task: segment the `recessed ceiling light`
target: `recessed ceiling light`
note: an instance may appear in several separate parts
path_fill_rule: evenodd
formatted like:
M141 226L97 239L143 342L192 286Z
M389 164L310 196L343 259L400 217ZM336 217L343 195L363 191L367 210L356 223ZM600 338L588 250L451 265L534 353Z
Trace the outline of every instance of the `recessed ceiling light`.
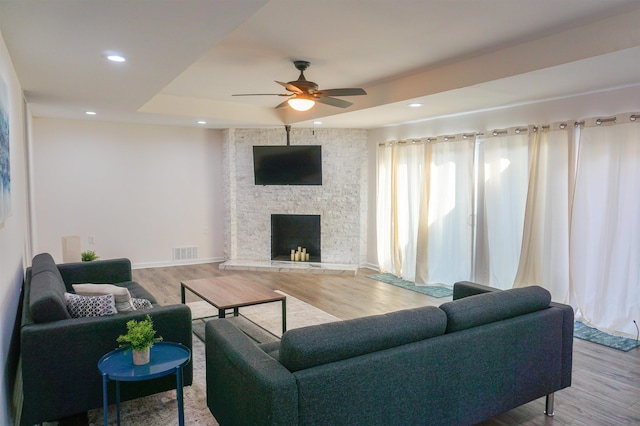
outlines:
M321 125L322 123L322 121L314 121L314 123L312 124L317 125Z
M417 108L422 106L422 104L420 103L412 103L408 105L410 106L408 107Z
M202 125L207 123L206 121L200 120L196 122L198 123L196 124L200 124Z
M94 111L86 111L85 114L88 115L95 115L98 114Z
M108 54L107 59L114 62L125 62L126 60L123 56L117 55L109 55Z

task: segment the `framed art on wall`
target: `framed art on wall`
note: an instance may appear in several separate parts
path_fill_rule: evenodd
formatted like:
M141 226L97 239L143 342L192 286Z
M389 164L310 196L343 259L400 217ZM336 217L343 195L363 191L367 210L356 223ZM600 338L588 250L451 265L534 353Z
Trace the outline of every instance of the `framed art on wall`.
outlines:
M10 165L10 152L9 129L9 115L8 94L6 85L3 79L0 77L0 224L4 223L5 219L11 216L11 188Z

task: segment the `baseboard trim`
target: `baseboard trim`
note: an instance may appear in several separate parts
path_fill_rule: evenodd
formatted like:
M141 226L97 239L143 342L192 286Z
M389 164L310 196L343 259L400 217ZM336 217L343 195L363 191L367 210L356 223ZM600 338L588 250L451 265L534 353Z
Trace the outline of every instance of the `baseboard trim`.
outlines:
M140 263L132 263L132 269L142 269L151 268L166 267L186 265L190 265L223 262L225 259L222 257L218 257L214 258L207 258L195 259L176 261L171 260L171 261L146 262Z
M379 271L379 267L377 264L369 263L365 263L365 264L361 266L364 268L370 269L372 270L380 272Z

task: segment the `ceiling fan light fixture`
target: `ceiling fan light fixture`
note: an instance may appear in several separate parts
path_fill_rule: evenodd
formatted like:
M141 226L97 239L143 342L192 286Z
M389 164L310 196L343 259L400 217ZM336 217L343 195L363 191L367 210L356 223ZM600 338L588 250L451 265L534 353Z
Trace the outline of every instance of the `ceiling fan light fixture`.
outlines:
M300 112L306 111L310 109L315 105L315 101L311 99L303 97L295 97L288 99L287 103L288 103L290 107L297 111L302 111Z

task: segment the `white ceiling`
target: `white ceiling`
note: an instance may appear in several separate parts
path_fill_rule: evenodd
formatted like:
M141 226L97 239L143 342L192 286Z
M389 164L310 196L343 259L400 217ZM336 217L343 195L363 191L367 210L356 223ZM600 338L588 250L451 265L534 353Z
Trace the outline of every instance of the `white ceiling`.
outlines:
M86 119L191 126L204 119L210 128L280 126L284 123L310 127L318 119L327 127L376 128L448 115L552 99L620 87L640 85L640 0L135 0L0 0L0 29L33 114L40 117ZM291 61L300 59L312 62L304 75L322 88L363 87L369 95L343 98L355 104L346 110L319 104L306 114L284 108L274 109L284 98L275 96L231 97L238 93L284 93L274 80L291 81L299 76ZM129 59L124 63L111 63L104 58L107 53L120 53ZM412 101L422 102L422 108L408 108ZM97 116L86 117L86 110L97 111Z

